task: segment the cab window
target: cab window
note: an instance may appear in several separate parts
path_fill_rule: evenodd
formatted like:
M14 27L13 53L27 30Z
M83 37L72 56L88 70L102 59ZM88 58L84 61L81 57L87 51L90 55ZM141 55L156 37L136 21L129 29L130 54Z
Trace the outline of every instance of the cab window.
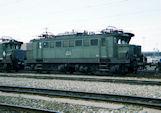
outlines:
M56 47L61 47L61 41L57 41L59 42L56 42Z
M82 46L82 40L76 40L75 42L75 46Z
M44 48L48 48L48 42L44 42L43 45Z
M92 39L91 42L91 46L97 46L98 44L98 39Z

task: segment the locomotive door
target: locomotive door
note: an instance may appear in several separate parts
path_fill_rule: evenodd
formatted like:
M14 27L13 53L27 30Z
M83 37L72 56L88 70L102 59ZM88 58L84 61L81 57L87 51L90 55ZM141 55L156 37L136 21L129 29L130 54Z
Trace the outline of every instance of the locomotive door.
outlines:
M65 57L66 61L64 62L70 63L71 62L72 48L69 47L74 47L74 40L68 40L70 41L65 40L64 42L63 40L63 46L66 47L65 52Z
M69 63L70 62L71 54L72 50L70 48L66 48L68 49L65 49L65 54L66 62Z
M101 39L100 43L101 41L100 46L100 58L107 58L107 48L106 44L107 46L107 42L106 38L101 38Z
M42 42L38 42L37 57L37 59L42 59L43 58L42 53L43 53Z

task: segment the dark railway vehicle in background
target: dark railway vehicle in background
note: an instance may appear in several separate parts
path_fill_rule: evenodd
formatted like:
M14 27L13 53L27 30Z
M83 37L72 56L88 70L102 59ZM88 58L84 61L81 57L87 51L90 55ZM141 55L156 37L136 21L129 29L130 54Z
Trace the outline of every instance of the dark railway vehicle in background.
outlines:
M92 32L93 33L89 33L85 31L81 33L77 32L73 32L55 36L53 35L49 35L47 32L41 35L39 39L34 39L30 41L31 42L27 44L27 59L25 62L25 69L32 70L40 72L42 71L51 72L66 72L71 73L75 72L88 73L98 73L96 72L103 73L132 73L136 71L139 67L143 65L143 56L141 52L141 46L128 44L134 35L134 34L115 29L105 29L100 32L100 33L96 34Z
M26 51L22 50L21 49L21 45L24 43L22 42L11 39L1 38L0 47L0 70L3 71L10 71L12 70L17 71L24 68L24 60L26 56Z

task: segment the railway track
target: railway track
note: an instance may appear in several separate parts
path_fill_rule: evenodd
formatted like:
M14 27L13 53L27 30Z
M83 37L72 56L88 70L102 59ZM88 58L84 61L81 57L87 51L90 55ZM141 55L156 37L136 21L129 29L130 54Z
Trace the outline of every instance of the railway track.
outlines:
M96 82L108 82L117 83L132 84L137 84L138 86L138 84L142 85L140 84L145 85L159 85L159 86L161 85L161 81L157 81L143 80L136 80L120 79L113 79L97 78L81 77L66 77L58 76L60 77L56 76L44 76L40 75L42 76L37 75L33 76L34 75L30 76L32 75L0 75L0 77L8 77L21 78L25 78L40 79L51 79L62 80L66 80L81 81Z
M14 111L12 110L17 111L22 111L26 113L28 112L29 113L59 113L54 111L49 110L39 109L28 107L21 106L17 106L13 105L0 103L0 109L6 110L9 111Z
M137 96L123 95L112 94L102 93L94 93L88 92L74 91L58 90L51 89L35 88L22 87L6 86L0 86L0 91L8 92L25 93L34 94L43 95L58 96L70 98L71 98L88 99L104 101L110 101L115 102L126 103L142 105L153 107L161 109L161 98L153 98Z

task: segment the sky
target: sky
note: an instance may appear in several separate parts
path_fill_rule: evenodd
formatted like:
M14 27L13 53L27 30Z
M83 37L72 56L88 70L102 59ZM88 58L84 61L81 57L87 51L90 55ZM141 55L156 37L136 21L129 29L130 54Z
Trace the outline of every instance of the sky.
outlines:
M15 39L20 41L27 42L44 32L46 27L48 28L48 32L52 32L55 36L56 34L74 30L77 31L81 31L85 30L90 31L100 31L110 26L114 26L119 29L122 29L126 31L134 33L136 35L131 40L131 44L141 45L143 51L161 51L161 0L0 0L0 37L5 36L10 36Z

